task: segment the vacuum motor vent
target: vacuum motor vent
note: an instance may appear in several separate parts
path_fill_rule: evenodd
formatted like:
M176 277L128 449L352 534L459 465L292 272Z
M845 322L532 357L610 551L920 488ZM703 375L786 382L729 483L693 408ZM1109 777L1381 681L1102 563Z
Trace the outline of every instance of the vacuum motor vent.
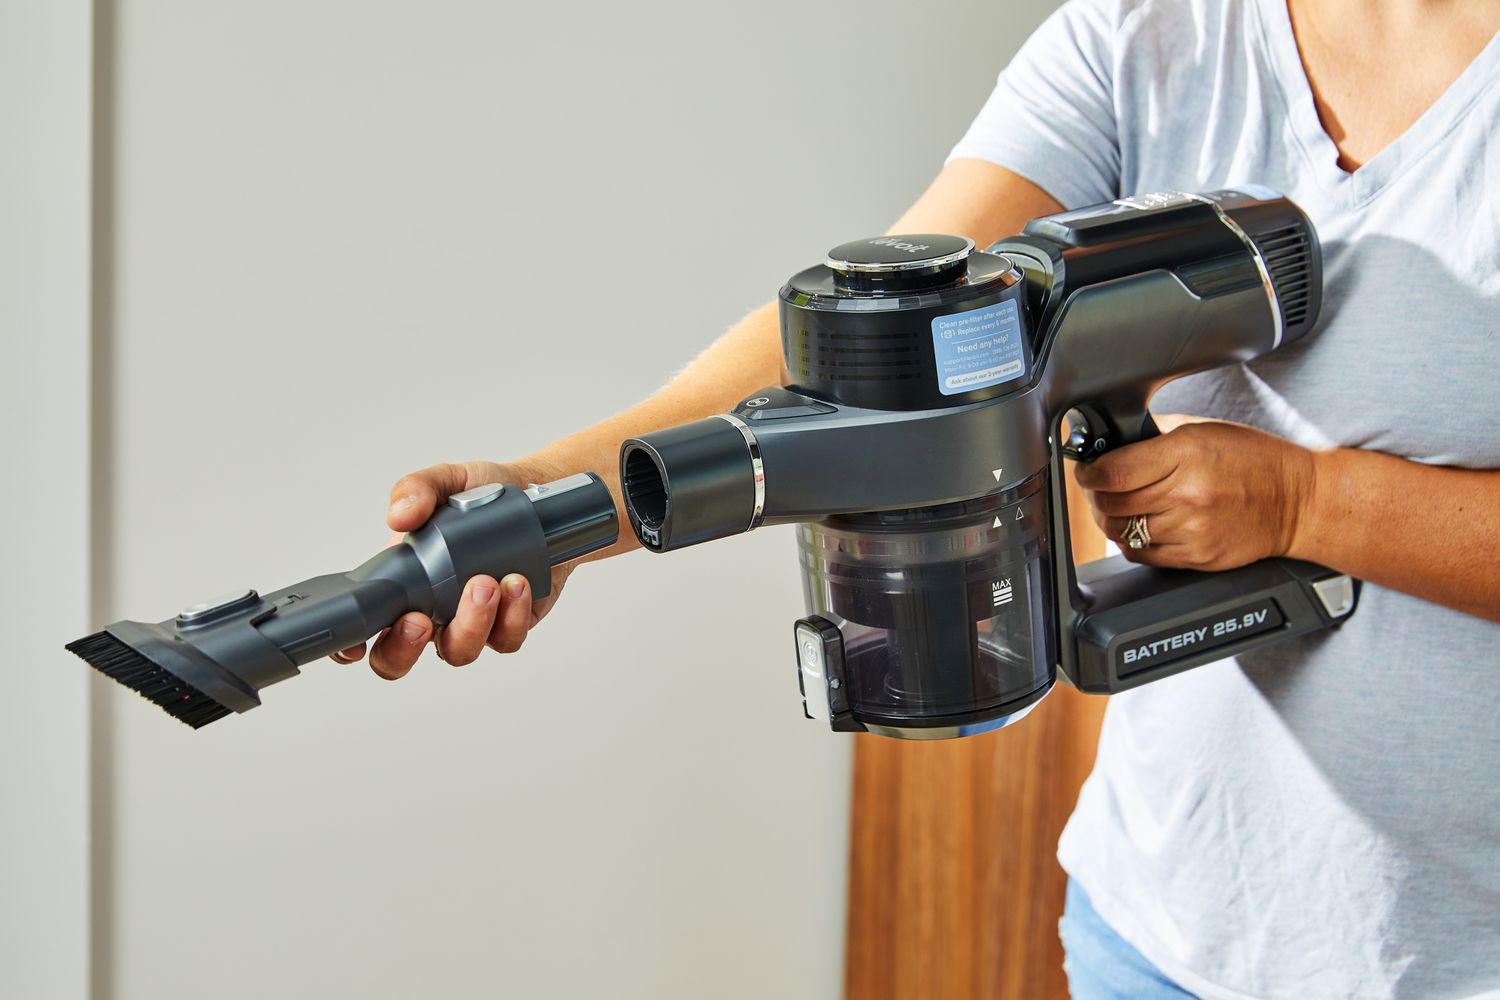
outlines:
M927 367L921 348L906 332L865 336L821 330L801 342L799 373L803 378L823 382L836 382L913 379L922 376Z
M1284 342L1294 342L1304 335L1317 323L1322 303L1322 256L1316 232L1307 216L1291 201L1270 191L1227 190L1213 195L1257 248L1265 263L1281 314Z
M1313 285L1312 261L1313 249L1303 226L1295 224L1262 233L1250 234L1263 253L1280 306L1284 325L1289 330L1306 322L1312 305Z

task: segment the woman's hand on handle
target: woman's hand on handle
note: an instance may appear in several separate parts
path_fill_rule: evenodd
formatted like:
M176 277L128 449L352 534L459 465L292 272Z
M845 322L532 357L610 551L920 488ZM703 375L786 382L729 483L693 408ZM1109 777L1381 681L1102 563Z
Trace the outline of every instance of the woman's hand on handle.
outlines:
M486 646L504 654L520 649L530 629L545 616L556 600L572 567L554 567L551 595L534 602L525 576L513 573L500 580L482 575L471 578L464 588L454 620L438 628L427 615L415 611L404 615L376 638L370 651L370 668L383 679L396 680L407 674L431 640L443 661L456 666L472 663ZM512 466L489 462L437 465L402 477L392 489L386 523L395 533L393 544L405 533L418 529L449 496L487 483L526 486L529 478ZM333 655L338 663L352 663L365 656L365 643Z
M1263 558L1296 554L1298 538L1315 485L1315 453L1284 439L1241 424L1169 416L1158 419L1164 434L1113 451L1077 469L1077 481L1087 491L1095 521L1106 536L1122 545L1122 553L1131 560L1158 566L1214 570L1235 568ZM1152 538L1149 547L1132 551L1123 541L1132 516L1145 517Z

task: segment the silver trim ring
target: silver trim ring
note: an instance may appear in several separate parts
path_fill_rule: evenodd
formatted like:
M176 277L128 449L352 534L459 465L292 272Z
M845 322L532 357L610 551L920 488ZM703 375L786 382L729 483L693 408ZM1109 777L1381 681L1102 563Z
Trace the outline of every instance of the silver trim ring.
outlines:
M888 273L931 268L938 268L967 259L977 246L971 238L963 237L965 244L963 248L946 255L914 260L879 263L863 263L834 258L831 254L825 257L825 265L837 271L864 273Z
M761 524L765 497L765 481L762 457L758 442L752 430L743 420L732 414L723 413L713 415L735 426L745 440L751 459L754 481L754 503L752 515L746 530L753 530Z
M1199 194L1185 194L1187 199L1209 205L1219 217L1220 221L1238 237L1251 253L1272 307L1274 326L1273 350L1280 346L1283 340L1284 326L1280 304L1268 267L1259 248L1242 228L1224 209L1218 202Z
M862 723L869 732L876 735L907 740L924 741L951 739L990 732L1020 722L1056 688L1054 683L1037 701L1013 712L980 722L932 728L887 726L868 723Z
M985 278L981 278L981 282L1000 281L1003 287L1009 288L1023 280L1024 274L1013 258L1004 252L993 250L977 251L998 258L1006 264L1009 269L997 271Z

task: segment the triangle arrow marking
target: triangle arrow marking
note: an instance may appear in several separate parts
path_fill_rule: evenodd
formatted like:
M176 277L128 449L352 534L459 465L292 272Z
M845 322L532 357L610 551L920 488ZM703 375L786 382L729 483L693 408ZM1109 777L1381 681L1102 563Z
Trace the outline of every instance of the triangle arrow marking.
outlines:
M1000 517L997 516L994 521L992 527L997 528L1001 527L1002 523Z
M997 483L1001 478L1003 469L996 469L991 471Z

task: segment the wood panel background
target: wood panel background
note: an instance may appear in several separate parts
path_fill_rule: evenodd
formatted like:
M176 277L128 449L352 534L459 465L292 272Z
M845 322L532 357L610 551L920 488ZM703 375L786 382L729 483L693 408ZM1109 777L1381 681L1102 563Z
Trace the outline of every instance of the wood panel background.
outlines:
M926 743L859 735L854 760L845 979L845 1000L1067 1000L1057 923L1062 911L1066 879L1055 858L1055 845L1093 763L1106 698L1081 694L1060 678L1051 694L1021 723L984 736ZM1104 554L1104 544L1070 475L1069 501L1074 557L1081 562Z
M1093 760L1105 698L1080 694L1062 681L1023 723L983 736L922 744L860 735L855 754L845 981L847 1000L952 1000L1068 997L1056 924L1061 913L1066 879L1055 858L1055 845Z

